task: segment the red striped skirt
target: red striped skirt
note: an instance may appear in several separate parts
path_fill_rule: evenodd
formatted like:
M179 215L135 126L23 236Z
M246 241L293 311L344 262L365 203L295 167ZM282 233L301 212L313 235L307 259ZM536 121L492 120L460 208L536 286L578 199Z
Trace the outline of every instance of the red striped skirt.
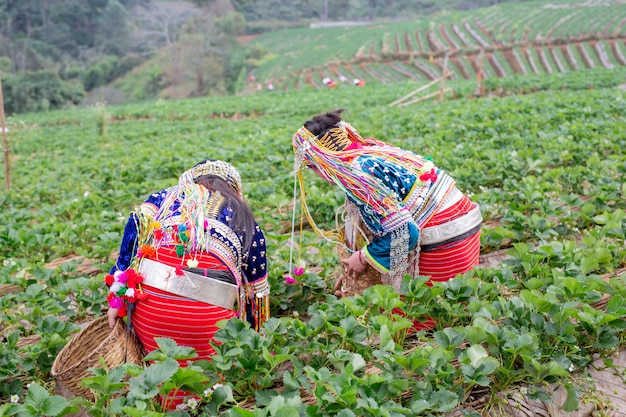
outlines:
M148 353L158 348L154 338L164 337L173 339L178 345L194 348L198 355L194 360L209 359L215 352L210 343L218 329L216 325L218 321L235 317L235 311L227 309L173 294L144 284L143 289L148 295L147 299L136 303L131 319L136 335ZM182 266L186 260L176 257L167 249L160 250L155 260L171 266ZM198 268L203 268L223 270L227 268L210 255L203 254L195 257L199 261ZM174 409L176 405L180 403L187 393L183 392L173 393L162 399L165 409ZM186 361L179 361L180 366L186 366Z
M467 272L475 266L479 264L480 246L480 231L477 232L463 239L447 244L441 246L434 250L426 252L420 252L419 261L419 274L425 276L429 276L432 281L446 281L460 274ZM476 205L467 196L463 196L463 198L458 202L439 213L436 213L424 226L429 227L439 225L455 219L469 212Z
M148 353L158 348L154 339L158 337L166 337L175 340L178 345L194 348L198 354L198 359L207 359L215 353L210 343L218 329L216 323L221 320L235 317L235 311L182 297L148 286L143 286L144 290L149 296L146 300L136 303L136 308L132 315L132 323L137 336Z
M435 250L420 252L419 257L419 275L430 277L430 282L441 282L450 280L458 274L463 274L479 264L480 246L480 231L457 241L442 245ZM467 196L463 196L461 200L441 212L436 214L426 223L425 227L436 226L455 219L469 212L476 205ZM435 322L431 317L423 320L413 320L413 331L417 331L434 328ZM395 313L404 315L398 308Z

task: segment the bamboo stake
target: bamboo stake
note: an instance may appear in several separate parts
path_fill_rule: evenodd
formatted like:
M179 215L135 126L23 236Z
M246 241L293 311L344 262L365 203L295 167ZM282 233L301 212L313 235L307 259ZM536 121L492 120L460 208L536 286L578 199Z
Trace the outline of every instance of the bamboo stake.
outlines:
M399 104L400 107L404 107L424 100L435 96L443 93L451 91L451 88L448 87L441 91L436 91L425 96L422 96L404 103Z
M438 99L439 101L443 101L445 89L445 81L447 77L443 76L441 78L441 83L440 94ZM448 74L448 62L449 58L448 54L446 54L444 59L443 66L443 74Z
M443 79L453 74L449 72L444 74L440 77L432 81L425 85L421 86L412 92L399 99L398 99L393 102L389 104L389 106L393 106L398 105L405 100L406 100L419 92L420 92L428 88L441 81Z
M484 84L482 83L483 77L483 66L484 54L484 50L481 50L479 57L479 68L477 74L477 89L479 93L480 98L481 97L485 95Z
M0 76L0 129L2 130L3 140L3 147L5 170L5 178L6 190L9 191L10 189L10 178L9 155L9 145L5 123L4 104L3 100L2 83L2 79Z

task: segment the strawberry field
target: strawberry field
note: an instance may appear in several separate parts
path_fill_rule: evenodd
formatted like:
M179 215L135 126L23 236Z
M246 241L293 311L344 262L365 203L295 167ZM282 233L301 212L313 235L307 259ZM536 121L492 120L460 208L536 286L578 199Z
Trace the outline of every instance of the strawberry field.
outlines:
M166 414L174 416L324 416L509 415L528 401L565 410L591 410L598 415L618 415L622 391L605 393L595 386L588 370L593 362L624 376L620 362L626 342L626 180L626 91L616 87L626 82L624 70L599 68L568 74L518 76L492 89L503 94L474 100L468 94L401 108L387 105L418 87L413 83L374 84L353 89L282 91L243 97L222 97L70 110L12 117L7 120L11 150L11 190L0 193L0 318L0 416L63 416L84 410L93 416L163 416L154 396L177 388L191 392L186 409ZM194 352L163 340L144 366L127 364L112 370L98 370L82 382L95 393L95 401L57 396L50 368L57 354L77 330L106 310L104 275L112 267L128 212L152 192L174 184L179 174L205 157L228 160L241 171L245 195L267 237L273 316L258 334L236 319L223 324L214 360L181 369L176 360L193 357ZM291 238L294 176L291 136L311 115L338 107L346 108L346 118L363 133L428 156L457 179L458 185L483 207L482 266L449 282L427 286L425 278L405 279L402 298L387 287L372 287L361 296L339 299L330 294L339 270L334 243L318 239L306 223L297 223L295 242ZM306 172L309 206L318 224L327 230L336 227L335 211L343 202L343 194ZM410 320L429 314L437 320L435 331L407 334ZM294 285L285 280L292 249L306 268ZM448 83L458 91L471 91L476 86L470 81L456 80ZM404 318L391 312L401 306L408 316ZM492 22L505 23L494 14Z
M611 69L626 65L626 6L622 1L541 1L509 3L463 12L457 11L441 12L437 15L400 22L375 23L354 27L301 28L269 33L260 36L253 41L271 52L254 71L259 82L271 82L279 89L325 88L323 77L336 79L343 74L350 82L355 77L370 83L386 83L397 80L418 80L424 82L437 78L447 71L451 71L455 79L475 79L480 72L482 78L504 79L518 75L562 74L583 69L602 68ZM376 69L382 66L387 68L383 73Z

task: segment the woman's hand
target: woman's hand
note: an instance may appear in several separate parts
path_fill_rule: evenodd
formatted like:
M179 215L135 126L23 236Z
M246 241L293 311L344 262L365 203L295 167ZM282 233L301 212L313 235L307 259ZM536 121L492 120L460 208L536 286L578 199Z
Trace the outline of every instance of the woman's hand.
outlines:
M348 275L356 279L360 274L364 272L367 267L367 263L360 249L349 257L344 259L341 259L341 263L345 265L344 272ZM339 298L343 296L341 289L342 283L343 285L344 274L341 274L337 280L334 287L335 292L335 296Z
M354 251L349 258L343 259L340 261L347 266L347 273L353 277L357 277L366 270L367 264L361 251L362 250Z
M110 307L107 312L107 315L110 328L113 329L116 323L118 316L118 310L120 309Z

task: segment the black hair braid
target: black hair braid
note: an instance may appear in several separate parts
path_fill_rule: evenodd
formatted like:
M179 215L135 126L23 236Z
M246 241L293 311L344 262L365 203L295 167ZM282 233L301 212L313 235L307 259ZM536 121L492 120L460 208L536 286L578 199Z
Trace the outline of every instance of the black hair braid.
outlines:
M329 112L317 115L312 118L304 123L304 127L310 132L318 138L322 136L330 129L336 126L341 120L341 113L345 110L341 108Z

